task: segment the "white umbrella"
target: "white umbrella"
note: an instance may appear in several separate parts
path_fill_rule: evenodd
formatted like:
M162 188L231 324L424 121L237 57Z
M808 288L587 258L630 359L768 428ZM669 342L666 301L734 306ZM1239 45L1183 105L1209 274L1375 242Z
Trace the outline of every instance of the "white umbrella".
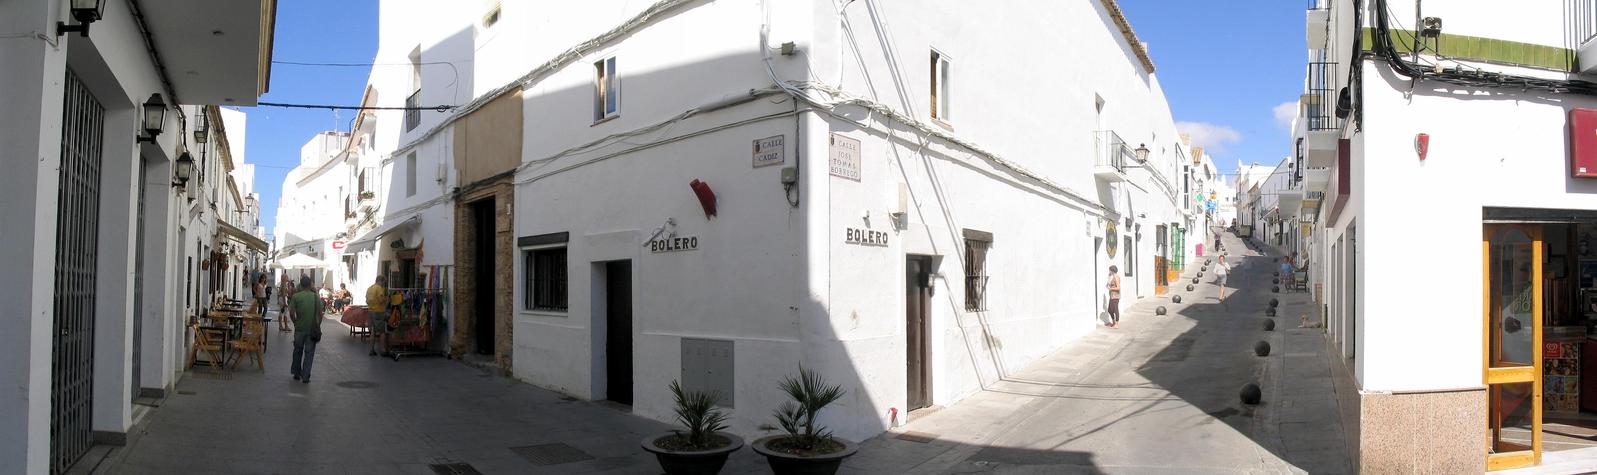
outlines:
M272 266L283 269L304 269L319 268L326 267L324 261L302 254L294 254L287 257L281 258L274 262Z

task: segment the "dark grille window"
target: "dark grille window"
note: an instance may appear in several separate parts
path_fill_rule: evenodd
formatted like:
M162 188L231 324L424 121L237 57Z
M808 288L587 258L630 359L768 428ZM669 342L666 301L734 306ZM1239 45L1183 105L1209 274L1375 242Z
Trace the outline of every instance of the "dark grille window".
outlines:
M531 310L566 311L568 307L567 300L567 251L564 247L524 251L524 308Z
M986 261L986 255L992 244L990 240L980 240L967 237L965 241L965 273L966 277L965 294L965 308L969 311L979 311L987 309L986 292L988 280Z
M419 125L421 114L419 98L421 90L417 90L411 95L407 97L405 104L406 108L404 118L405 131L409 131L414 129Z

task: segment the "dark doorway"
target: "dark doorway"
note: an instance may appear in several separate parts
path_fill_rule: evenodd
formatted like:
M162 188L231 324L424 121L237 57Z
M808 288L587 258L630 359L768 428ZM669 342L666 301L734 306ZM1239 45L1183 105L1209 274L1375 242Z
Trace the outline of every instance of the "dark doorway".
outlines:
M633 404L632 319L631 264L626 260L606 263L605 282L606 310L605 347L607 400L629 405Z
M495 296L495 211L495 200L490 198L470 204L474 220L474 245L473 264L475 288L473 298L475 346L477 354L490 355L495 354L496 318L494 310Z
M932 263L931 258L926 256L908 256L906 266L906 352L907 410L913 410L929 406L931 402L931 392L929 320L930 314Z
M137 399L141 391L143 320L143 277L146 271L144 264L145 256L145 230L147 165L141 156L136 190L137 198L137 207L135 227L135 272L133 276L133 315L132 332L130 398Z

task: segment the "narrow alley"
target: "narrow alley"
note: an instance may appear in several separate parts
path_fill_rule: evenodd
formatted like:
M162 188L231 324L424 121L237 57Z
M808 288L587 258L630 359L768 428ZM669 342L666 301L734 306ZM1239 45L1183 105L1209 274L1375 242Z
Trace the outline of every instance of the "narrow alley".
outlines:
M841 473L1348 473L1347 456L1320 329L1297 329L1305 296L1271 293L1269 258L1246 249L1241 241L1227 235L1227 246L1238 259L1232 279L1235 288L1223 302L1207 273L1192 292L1177 291L1130 306L1120 329L1102 328L1033 365L988 385L988 389L866 442ZM134 428L127 444L93 465L93 473L416 473L510 473L659 473L652 456L637 444L646 435L669 429L665 424L631 415L614 403L579 401L459 362L440 358L389 359L366 356L366 345L335 321L327 321L310 384L295 383L287 372L289 333L273 333L264 372L246 367L220 374L198 366ZM725 473L766 473L765 461L747 450L734 453ZM1265 388L1262 405L1242 406L1237 390L1255 380ZM1269 298L1283 299L1275 332L1262 331ZM1270 341L1274 351L1263 359L1251 353L1255 341ZM1169 301L1173 294L1189 299L1179 304ZM1169 315L1155 315L1157 306L1166 306Z

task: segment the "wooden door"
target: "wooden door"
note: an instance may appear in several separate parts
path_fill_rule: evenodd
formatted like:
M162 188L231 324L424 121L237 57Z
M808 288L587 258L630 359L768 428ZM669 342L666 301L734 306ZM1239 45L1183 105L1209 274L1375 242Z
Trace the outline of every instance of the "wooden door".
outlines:
M930 406L929 338L930 276L932 270L930 259L918 257L909 257L906 263L906 374L907 392L906 411Z
M1523 224L1485 225L1483 238L1484 276L1484 382L1488 390L1488 471L1539 464L1541 454L1542 378L1542 271L1543 245L1540 226Z

